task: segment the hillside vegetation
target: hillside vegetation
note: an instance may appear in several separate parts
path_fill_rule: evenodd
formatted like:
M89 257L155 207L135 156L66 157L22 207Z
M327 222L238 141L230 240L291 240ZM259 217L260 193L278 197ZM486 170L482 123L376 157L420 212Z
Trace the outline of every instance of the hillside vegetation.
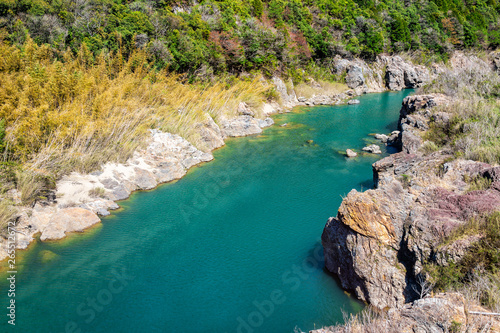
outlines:
M419 51L445 60L453 49L497 47L500 43L499 6L496 0L409 0L405 1L397 0L250 0L196 1L146 0L75 0L0 0L0 26L7 34L6 39L13 45L23 45L29 34L38 45L46 44L56 51L65 52L68 48L76 55L83 43L94 56L120 51L126 59L137 47L148 51L148 61L157 68L166 68L178 72L185 72L203 77L227 72L238 73L242 71L262 70L269 73L278 70L288 71L299 77L303 74L298 68L304 68L314 61L327 66L331 58L337 54L345 56L351 55L371 58L382 52Z

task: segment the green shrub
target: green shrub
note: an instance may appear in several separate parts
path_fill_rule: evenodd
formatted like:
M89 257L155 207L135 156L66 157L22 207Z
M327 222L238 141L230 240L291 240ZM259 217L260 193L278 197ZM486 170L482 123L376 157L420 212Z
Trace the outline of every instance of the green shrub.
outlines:
M106 197L106 191L104 188L100 187L96 187L88 191L89 196L93 197L104 198Z
M454 231L443 243L448 244L461 237L468 235L475 235L479 234L481 237L476 243L472 244L459 262L449 261L446 266L440 266L434 263L426 263L424 269L430 276L436 290L467 290L474 293L479 301L484 305L491 307L495 307L500 306L500 267L500 212L496 212L486 216L473 218L465 224Z
M468 177L463 178L469 185L466 191L466 192L470 192L474 191L483 190L489 189L492 183L492 179L485 177L479 176L477 176L472 178Z

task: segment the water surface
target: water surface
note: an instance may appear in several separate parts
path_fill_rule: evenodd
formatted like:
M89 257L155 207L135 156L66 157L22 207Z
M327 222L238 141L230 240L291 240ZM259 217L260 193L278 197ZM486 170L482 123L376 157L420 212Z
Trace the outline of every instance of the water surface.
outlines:
M372 163L381 157L371 155L348 159L338 152L349 148L360 150L370 139L369 133L386 133L395 129L401 101L410 91L362 96L360 105L306 108L274 117L277 124L288 123L286 127L274 126L264 131L263 135L228 140L227 146L214 152L215 161L193 168L182 180L161 186L153 191L134 193L130 199L120 203L123 208L86 233L72 235L63 241L38 243L25 252L17 252L23 259L17 278L17 313L15 329L7 324L6 309L1 317L0 331L41 332L281 332L304 331L342 321L342 312L358 312L363 306L342 291L334 279L323 270L320 237L327 218L335 214L343 196L353 188L360 190L372 187ZM4 276L0 282L0 304L3 309L8 305Z

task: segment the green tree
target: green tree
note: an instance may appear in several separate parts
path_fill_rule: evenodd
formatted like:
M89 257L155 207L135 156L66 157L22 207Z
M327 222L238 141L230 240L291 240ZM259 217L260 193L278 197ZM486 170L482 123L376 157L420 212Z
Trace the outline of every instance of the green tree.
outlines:
M466 22L464 22L463 27L463 38L464 46L468 48L475 46L477 41L477 36L470 23Z
M411 37L410 36L410 31L407 23L400 15L396 15L393 20L390 24L390 37L394 47L395 51L400 51L408 49L410 46Z
M263 4L261 0L253 0L252 4L253 8L253 15L259 18L262 16L263 10Z

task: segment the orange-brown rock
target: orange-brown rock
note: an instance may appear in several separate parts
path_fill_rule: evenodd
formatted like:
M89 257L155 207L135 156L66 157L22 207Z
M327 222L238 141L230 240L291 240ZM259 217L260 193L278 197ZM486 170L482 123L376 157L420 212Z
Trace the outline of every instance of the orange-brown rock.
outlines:
M396 236L390 215L384 209L381 204L377 201L373 195L374 191L358 192L353 189L343 201L338 212L338 217L344 224L362 235L376 239L387 245L395 246Z

